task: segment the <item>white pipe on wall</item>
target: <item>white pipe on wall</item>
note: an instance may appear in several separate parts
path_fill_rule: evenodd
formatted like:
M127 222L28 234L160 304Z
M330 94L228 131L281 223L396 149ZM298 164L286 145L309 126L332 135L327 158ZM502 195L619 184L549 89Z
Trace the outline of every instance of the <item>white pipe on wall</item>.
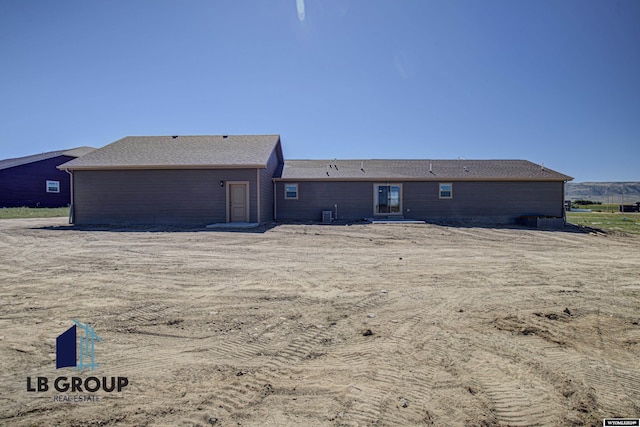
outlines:
M71 172L67 169L64 170L70 175L70 209L68 221L69 224L73 224L75 222L74 213L74 186L73 173Z
M273 217L274 221L277 220L277 191L276 193L277 188L277 184L274 180L273 186L274 184L273 191Z

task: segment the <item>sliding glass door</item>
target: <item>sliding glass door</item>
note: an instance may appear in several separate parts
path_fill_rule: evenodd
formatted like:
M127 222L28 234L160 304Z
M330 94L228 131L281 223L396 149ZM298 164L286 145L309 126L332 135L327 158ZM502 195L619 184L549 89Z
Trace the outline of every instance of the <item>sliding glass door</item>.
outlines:
M401 196L402 188L400 184L374 184L374 214L402 214L401 205Z

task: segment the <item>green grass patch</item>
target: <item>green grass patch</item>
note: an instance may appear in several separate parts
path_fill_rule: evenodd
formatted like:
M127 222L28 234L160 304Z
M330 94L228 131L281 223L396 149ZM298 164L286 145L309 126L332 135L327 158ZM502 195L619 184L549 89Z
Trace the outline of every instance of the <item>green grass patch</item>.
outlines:
M580 212L567 212L567 222L577 225L601 229L610 232L622 232L632 234L640 234L640 214L636 213L622 213L588 212L584 213Z
M581 205L577 205L573 204L572 207L582 209L589 209L595 212L619 212L619 204L597 204Z
M30 218L38 218L61 217L69 217L69 207L59 208L34 208L20 207L18 208L0 208L0 219Z

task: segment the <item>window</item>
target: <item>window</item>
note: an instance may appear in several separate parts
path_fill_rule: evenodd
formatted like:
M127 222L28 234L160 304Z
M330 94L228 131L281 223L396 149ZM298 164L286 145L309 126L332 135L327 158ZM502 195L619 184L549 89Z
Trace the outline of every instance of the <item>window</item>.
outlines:
M285 184L285 199L298 199L298 184Z
M452 184L450 183L440 183L439 186L439 198L442 199L451 199L452 197Z
M46 191L49 193L59 193L60 191L60 182L58 181L51 181L47 180L46 183Z
M374 213L379 215L388 214L402 214L401 199L401 194L402 186L399 184L374 184Z

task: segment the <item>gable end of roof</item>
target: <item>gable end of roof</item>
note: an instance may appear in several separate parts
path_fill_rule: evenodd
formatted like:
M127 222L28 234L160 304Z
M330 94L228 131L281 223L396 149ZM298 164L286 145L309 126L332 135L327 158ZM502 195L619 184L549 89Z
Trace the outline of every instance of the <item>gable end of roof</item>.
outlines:
M205 136L133 136L125 137L87 155L63 164L58 168L71 170L142 169L187 169L218 168L258 168L265 167L273 150L279 150L279 156L282 156L279 135L227 135Z

